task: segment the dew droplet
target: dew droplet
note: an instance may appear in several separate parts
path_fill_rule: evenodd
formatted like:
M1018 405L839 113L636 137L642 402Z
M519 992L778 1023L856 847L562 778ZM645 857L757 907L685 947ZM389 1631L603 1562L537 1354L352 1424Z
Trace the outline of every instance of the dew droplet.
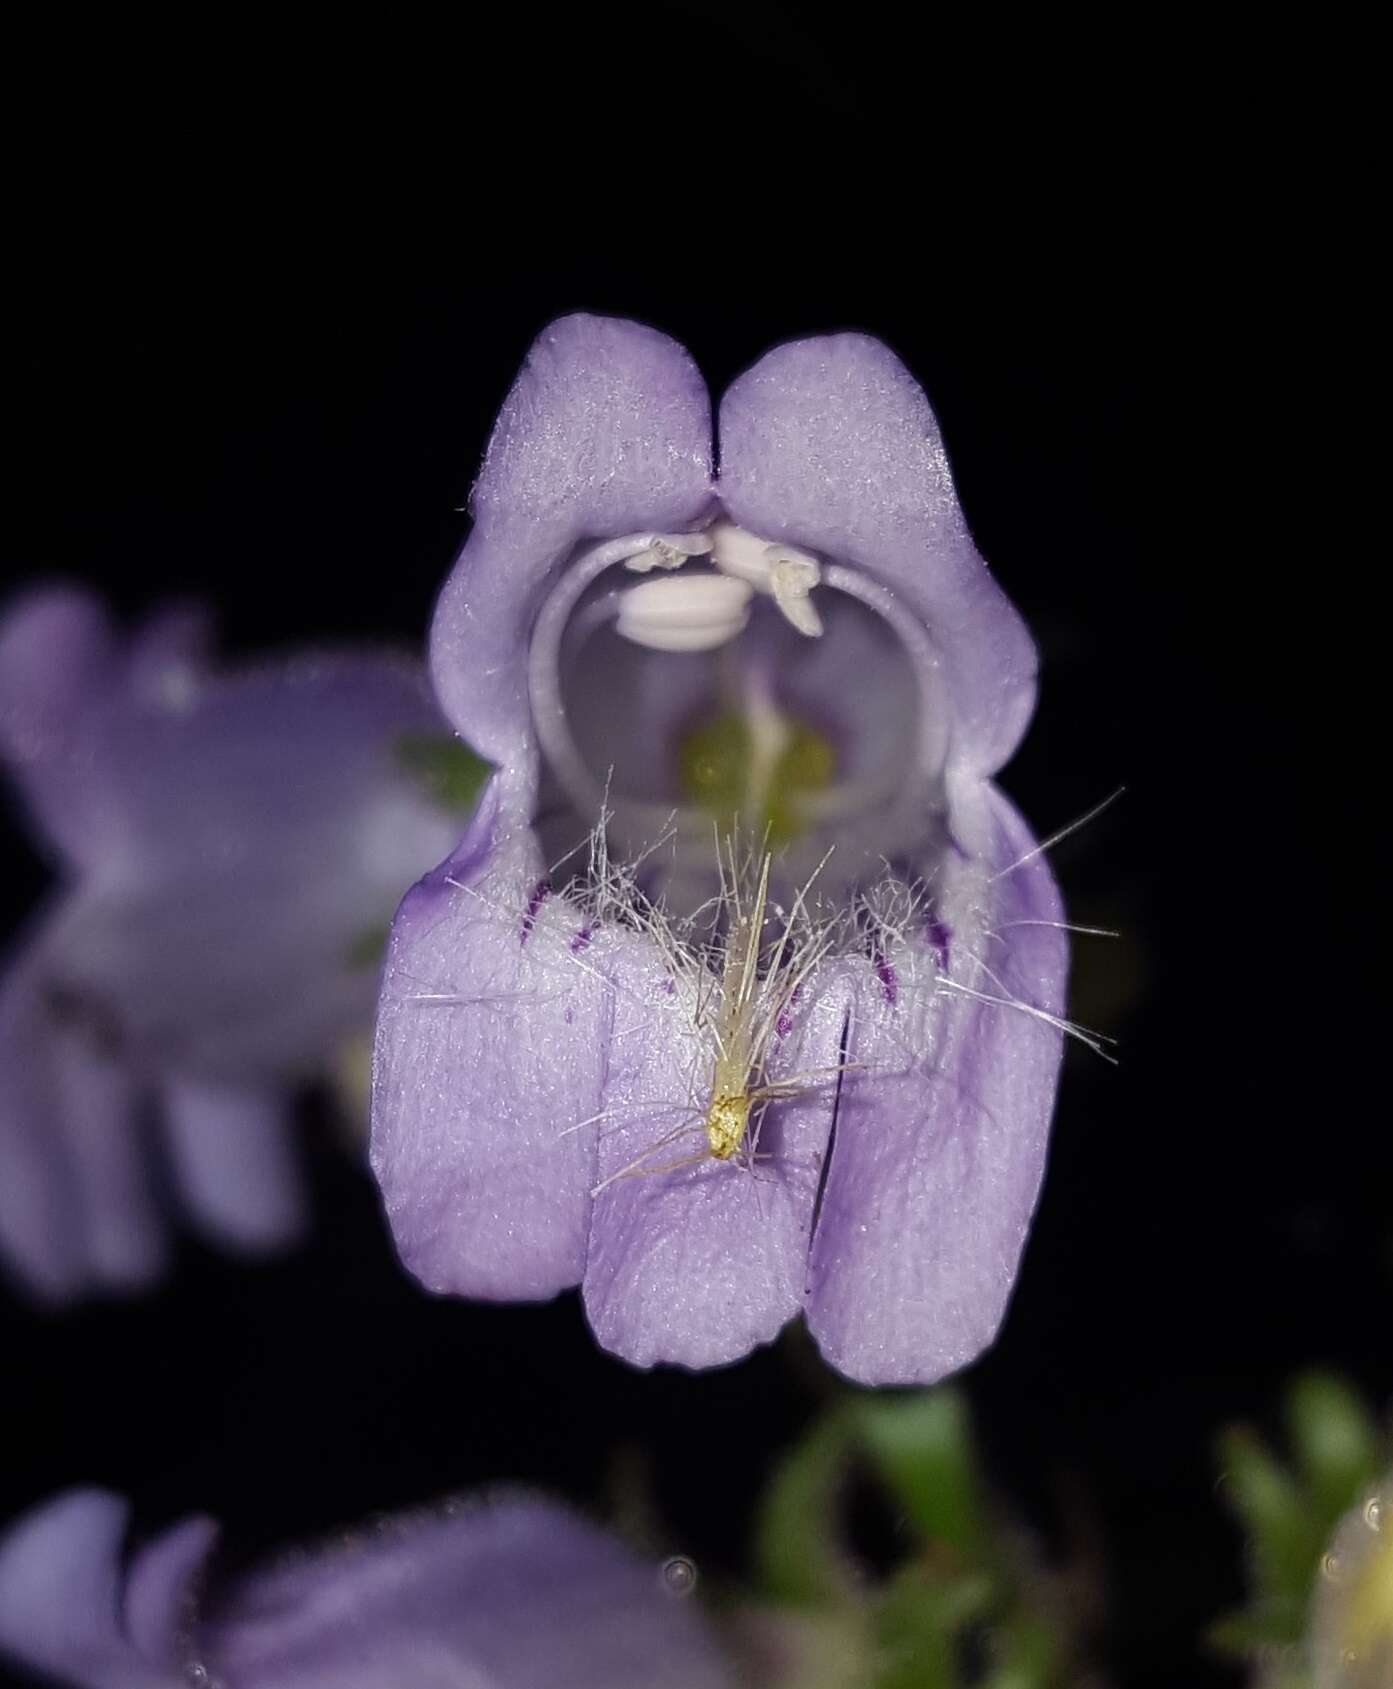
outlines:
M666 1561L662 1574L664 1586L670 1593L682 1596L689 1596L694 1590L698 1580L698 1573L694 1562L684 1556L675 1556Z
M1364 1520L1369 1529L1377 1532L1382 1529L1383 1517L1383 1505L1380 1497L1376 1495L1369 1498L1365 1505L1363 1512Z
M1321 1567L1323 1576L1329 1581L1338 1582L1343 1575L1343 1564L1339 1557L1332 1552L1326 1552L1322 1558Z

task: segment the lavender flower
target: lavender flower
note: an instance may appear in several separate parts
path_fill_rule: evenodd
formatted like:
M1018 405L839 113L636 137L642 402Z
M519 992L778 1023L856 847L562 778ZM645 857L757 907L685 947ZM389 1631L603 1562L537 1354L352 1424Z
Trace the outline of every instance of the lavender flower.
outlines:
M604 1533L553 1504L522 1498L386 1522L337 1546L306 1552L202 1596L198 1585L217 1532L212 1520L194 1517L152 1540L123 1565L127 1510L118 1496L82 1489L55 1499L23 1518L0 1544L0 1650L79 1689L186 1689L190 1683L232 1689L546 1689L564 1683L574 1689L721 1689L730 1681L695 1612L665 1587L656 1568L645 1566Z
M0 748L61 886L17 946L0 981L0 1253L28 1286L51 1298L147 1283L160 1270L165 1246L142 1136L142 1116L155 1098L176 1187L195 1224L213 1239L256 1250L288 1241L303 1220L299 1173L286 1135L291 1083L322 1070L345 1039L369 1025L384 929L403 887L447 849L461 822L425 791L401 755L444 736L419 673L388 655L302 656L272 666L218 673L209 666L207 619L188 609L157 616L123 647L98 601L79 591L50 589L18 602L0 624Z
M474 529L440 599L432 631L432 675L446 715L497 770L455 854L407 895L394 924L377 1030L372 1154L403 1261L433 1290L491 1298L544 1298L578 1284L598 1341L635 1364L720 1365L770 1340L800 1309L828 1361L865 1383L930 1382L969 1362L994 1336L1006 1306L1041 1179L1060 1052L1066 947L1056 886L1028 829L989 779L1016 747L1034 707L1036 655L1030 637L973 548L929 403L897 358L877 340L849 334L779 346L734 384L719 408L720 475L713 479L708 394L687 353L656 331L625 321L571 316L543 331L503 408L473 498ZM554 865L589 834L590 854Z

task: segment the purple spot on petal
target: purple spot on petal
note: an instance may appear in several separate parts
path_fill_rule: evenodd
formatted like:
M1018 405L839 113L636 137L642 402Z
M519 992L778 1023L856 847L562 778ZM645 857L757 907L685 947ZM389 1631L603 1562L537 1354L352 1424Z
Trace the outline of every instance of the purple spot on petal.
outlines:
M572 1008L568 1006L564 1011L563 1018L565 1024L569 1025L573 1024L573 1012Z
M925 924L925 935L934 953L939 969L944 972L948 972L952 932L947 923L941 920L935 911L931 909Z
M550 886L543 880L538 882L531 895L521 922L520 944L525 945L533 929L537 916L544 901L549 894Z
M896 1005L898 994L898 983L896 971L877 944L872 954L873 966L888 1005L892 1006Z
M665 981L662 988L665 994L669 996L673 996L676 990L674 978L668 977Z
M779 1014L776 1022L775 1031L777 1038L782 1039L791 1031L793 1023L793 1013L797 1006L802 993L801 984L793 990Z
M570 952L578 953L585 949L590 943L593 935L593 927L589 923L578 930L570 942Z

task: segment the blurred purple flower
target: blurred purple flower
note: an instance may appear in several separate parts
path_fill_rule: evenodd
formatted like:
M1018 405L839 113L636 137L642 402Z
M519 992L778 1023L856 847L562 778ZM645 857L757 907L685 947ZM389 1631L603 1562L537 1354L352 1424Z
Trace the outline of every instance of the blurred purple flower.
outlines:
M1019 617L987 572L964 522L935 420L921 388L883 343L852 333L778 346L732 385L719 408L720 474L713 480L709 396L689 355L665 336L635 323L576 315L543 331L505 403L473 498L474 528L435 611L431 670L445 713L497 771L455 856L407 894L393 928L377 1030L372 1155L403 1261L433 1290L493 1298L544 1298L578 1284L598 1341L636 1364L720 1365L771 1339L801 1308L827 1360L864 1383L928 1383L962 1366L992 1340L1006 1306L1041 1180L1057 1073L1067 952L1056 885L1026 826L990 780L1019 742L1034 708L1036 651ZM625 915L610 862L555 882L548 867L605 815L622 892L626 861L667 911L696 910L715 888L712 824L692 795L720 797L723 744L761 774L759 812L791 840L775 871L783 910L828 849L814 922L827 954L779 1010L765 1077L793 1092L769 1104L759 1135L761 1165L700 1155L713 1045L657 921ZM664 1139L685 1165L660 1172Z
M0 974L0 1254L31 1289L51 1299L148 1283L161 1269L165 1247L142 1118L154 1100L178 1196L201 1231L231 1246L262 1250L292 1239L304 1218L299 1173L287 1133L291 1084L324 1069L345 1039L369 1027L386 924L403 887L448 849L461 818L433 800L401 756L429 739L450 743L419 671L389 654L305 655L257 668L210 669L206 618L188 609L158 615L123 645L98 600L80 591L50 588L17 602L0 623L0 752L14 777L40 846L56 865L61 883Z
M21 1519L0 1542L0 1651L77 1689L313 1689L649 1689L727 1689L730 1679L695 1610L611 1537L562 1508L530 1497L387 1521L338 1545L309 1551L205 1593L200 1588L217 1529L210 1519L193 1517L151 1541L123 1564L128 1509L119 1497L97 1489L63 1494Z

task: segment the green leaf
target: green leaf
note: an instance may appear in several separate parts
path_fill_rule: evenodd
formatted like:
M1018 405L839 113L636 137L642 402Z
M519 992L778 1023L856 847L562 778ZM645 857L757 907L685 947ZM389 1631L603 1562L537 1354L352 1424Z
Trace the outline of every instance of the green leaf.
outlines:
M1276 1645L1273 1616L1256 1604L1248 1609L1228 1614L1212 1624L1206 1633L1209 1643L1221 1653L1236 1659L1251 1659L1264 1649Z
M999 1629L996 1635L996 1662L981 1683L980 1689L1051 1689L1052 1685L1063 1684L1063 1652L1057 1631L1038 1616L1023 1609L1017 1609Z
M1343 1381L1329 1374L1311 1373L1298 1378L1289 1392L1287 1412L1292 1449L1326 1536L1340 1517L1360 1500L1375 1481L1379 1467L1380 1439L1378 1426L1355 1392Z
M1300 1632L1313 1575L1324 1540L1317 1522L1313 1520L1299 1486L1252 1431L1239 1427L1224 1433L1220 1447L1229 1498L1249 1537L1260 1598L1269 1606L1282 1634L1271 1636L1274 1641L1294 1641Z
M965 1626L983 1619L994 1601L990 1580L981 1574L943 1578L921 1564L902 1569L875 1605L874 1623L877 1651L874 1689L957 1689L962 1680L958 1667L957 1635Z
M794 1605L836 1604L856 1598L855 1577L840 1547L838 1505L854 1446L845 1414L835 1411L823 1416L781 1461L762 1498L755 1526L755 1558L762 1587L773 1598Z
M1227 1653L1251 1657L1255 1650L1294 1647L1304 1635L1324 1549L1340 1518L1367 1494L1382 1460L1378 1427L1353 1390L1336 1377L1314 1372L1298 1378L1287 1392L1286 1411L1294 1468L1283 1467L1252 1431L1239 1427L1224 1434L1220 1446L1229 1498L1249 1537L1253 1590L1248 1608L1223 1620L1210 1634L1214 1644Z
M951 1546L964 1566L994 1565L965 1399L956 1390L945 1388L929 1392L861 1398L856 1405L856 1421L864 1445L880 1475L919 1533L930 1541Z
M407 733L398 738L395 749L400 766L417 779L429 802L452 813L465 813L472 810L484 781L492 770L492 766L476 755L459 739L446 733Z

